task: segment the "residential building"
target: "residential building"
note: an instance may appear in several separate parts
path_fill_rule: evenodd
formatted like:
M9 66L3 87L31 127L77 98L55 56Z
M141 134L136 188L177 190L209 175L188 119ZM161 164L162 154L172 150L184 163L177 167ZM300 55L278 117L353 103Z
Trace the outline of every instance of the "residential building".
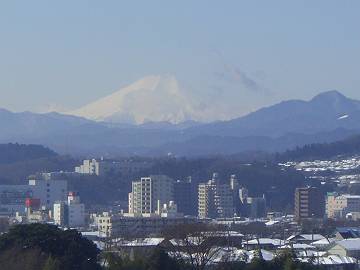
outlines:
M318 188L314 187L305 187L303 188L296 188L295 195L295 218L298 222L303 219L318 218L323 218L325 210L325 199L323 195Z
M341 256L345 256L354 258L358 260L360 259L360 238L353 238L351 239L347 239L335 242L331 244L327 251L328 254L336 255Z
M185 180L177 180L174 184L174 199L178 207L178 211L183 214L186 215L196 216L197 214L197 194L196 187L192 181L190 176Z
M83 160L83 164L77 167L75 167L75 171L76 173L94 175L99 175L99 162L95 160L97 159L94 159L90 160Z
M64 201L57 201L59 202L55 202L53 206L53 219L55 224L61 226L66 226L68 223L68 210L66 206L66 202Z
M174 180L164 175L153 175L149 177L144 177L139 180L132 183L132 191L129 195L129 213L134 214L150 214L155 212L159 213L163 204L166 204L174 200Z
M137 173L147 169L151 168L152 164L151 162L141 161L130 160L114 161L101 159L101 160L92 159L90 160L84 160L82 165L74 168L76 173L93 175L102 176L110 174L119 174L128 175L133 173Z
M55 224L72 228L76 228L85 226L85 205L80 202L80 197L74 192L69 192L68 196L67 201L59 201L54 203L54 208L53 217Z
M199 184L198 189L198 216L201 218L220 218L233 217L235 213L233 193L230 184L225 184L220 182L219 178L217 173L214 173L212 179L207 182L203 184Z
M190 218L179 215L172 216L172 215L167 216L167 215L163 216L156 214L133 215L129 214L117 214L113 215L107 212L102 213L104 214L98 216L95 218L97 226L99 231L102 236L113 237L145 237L151 235L160 235L167 228L178 225L187 224L197 223L199 221L195 218Z
M297 234L289 237L287 240L288 241L291 243L306 244L310 244L317 241L325 239L325 238L323 235L319 234Z
M68 226L72 228L75 227L83 227L85 224L85 206L80 200L80 196L74 192L69 192L67 203L68 213Z
M346 218L347 214L358 213L360 212L360 196L358 195L352 195L346 194L340 195L336 193L328 193L327 195L326 206L326 213L327 217L331 219L342 218Z
M205 219L206 218L216 218L217 216L217 211L215 203L216 185L210 181L206 184L199 184L198 189L198 214L199 218Z

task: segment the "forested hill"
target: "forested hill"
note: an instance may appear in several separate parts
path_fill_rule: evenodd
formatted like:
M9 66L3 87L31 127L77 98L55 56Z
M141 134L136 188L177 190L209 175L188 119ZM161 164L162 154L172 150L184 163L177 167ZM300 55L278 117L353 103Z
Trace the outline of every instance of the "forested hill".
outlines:
M57 156L57 153L56 153L50 149L40 145L32 145L16 144L10 143L8 144L0 144L0 164L8 164L22 161L53 157Z
M341 156L360 155L360 135L356 135L344 140L338 141L332 143L314 144L305 145L304 147L297 147L296 149L285 152L277 155L277 160L283 161L294 160L303 160L326 159L330 159L337 156Z

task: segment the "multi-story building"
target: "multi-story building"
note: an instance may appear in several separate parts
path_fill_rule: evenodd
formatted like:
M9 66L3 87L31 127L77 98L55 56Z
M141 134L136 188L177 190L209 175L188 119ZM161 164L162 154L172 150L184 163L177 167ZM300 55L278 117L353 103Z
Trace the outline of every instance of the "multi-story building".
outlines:
M266 217L267 214L266 209L266 201L265 196L261 197L248 197L247 200L248 216L253 219Z
M326 205L326 213L327 217L331 219L338 218L345 218L347 214L355 213L359 213L360 211L360 196L358 195L352 195L346 194L340 195L336 193L329 193L327 194Z
M120 174L127 175L132 173L136 173L149 168L152 166L152 162L130 160L116 161L105 160L101 159L100 161L94 159L90 160L84 160L82 165L75 167L75 173L94 175L101 176L111 174Z
M94 159L90 160L83 160L83 164L77 167L75 167L75 172L78 173L82 174L86 174L95 175L93 174L99 175L99 162L95 160L97 159Z
M203 184L199 184L198 191L198 216L201 218L218 218L233 217L235 212L234 205L234 194L231 188L230 184L225 184L221 183L218 177L218 173L214 173L213 178L206 183Z
M161 210L162 205L174 200L174 180L164 175L153 175L149 177L144 177L139 180L132 183L132 191L129 195L129 213L134 214L149 214L157 212Z
M53 205L56 201L64 201L67 199L68 189L66 180L47 180L29 179L29 186L32 191L32 197L40 199L41 205L44 208L48 209L52 209Z
M195 223L199 221L195 218L189 218L179 215L168 215L168 213L162 213L166 215L151 214L137 215L119 214L113 215L105 211L102 215L96 216L95 221L97 225L101 236L112 237L145 237L151 235L161 235L164 231L167 228L178 225ZM168 212L169 208L163 209Z
M65 201L57 201L59 202L55 202L53 206L53 219L55 224L61 226L66 226L68 223L68 213Z
M295 218L298 222L303 219L318 218L323 218L325 210L325 199L323 195L318 188L314 187L305 187L303 188L297 188L295 192Z
M35 198L40 199L41 208L50 209L52 208L54 202L60 200L65 200L67 197L67 180L56 180L30 179L28 185L0 185L0 214L7 215L11 215L17 212L25 214L25 202L27 198Z
M79 195L74 192L69 192L67 203L68 211L68 226L71 227L83 227L85 224L85 204L81 203Z
M177 205L178 209L179 212L184 214L185 215L197 216L197 198L196 185L194 185L191 179L191 177L187 178L189 179L183 180L177 180L174 184L174 199Z
M26 185L0 185L0 215L13 215L17 212L25 214L25 202L27 198L33 197L33 191L30 186Z
M67 201L59 201L54 204L54 210L53 217L55 224L62 226L67 226L71 228L79 227L83 227L85 224L85 205L80 202L80 197L74 192L69 192L68 196Z
M217 211L215 203L216 184L211 181L207 183L199 184L198 189L198 214L199 218L216 218L217 216Z

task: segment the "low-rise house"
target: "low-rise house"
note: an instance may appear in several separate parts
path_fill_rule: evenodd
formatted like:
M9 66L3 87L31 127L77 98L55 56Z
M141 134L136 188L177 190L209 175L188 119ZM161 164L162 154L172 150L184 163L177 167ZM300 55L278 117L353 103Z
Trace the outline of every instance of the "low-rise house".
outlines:
M147 254L157 247L163 247L168 246L167 241L163 238L141 238L131 241L125 241L117 243L116 248L123 254L138 254L136 255L143 254Z
M321 239L317 241L311 243L311 245L316 247L319 250L326 250L329 246L331 244L337 240L334 238L323 238L325 239Z
M269 250L275 250L286 243L284 240L267 238L257 238L259 239L254 239L247 241L243 241L243 245L246 250L256 250L260 249Z
M310 264L321 266L328 270L353 270L358 269L357 265L357 261L353 258L344 256L334 255L330 255L328 256L311 257L305 258L298 258L299 261L306 263L312 263Z
M288 238L287 240L292 243L310 244L313 242L326 238L322 235L320 234L296 234L298 235L293 235Z
M332 255L336 255L346 257L352 257L358 260L360 259L360 238L355 238L351 239L346 239L332 243L328 249L328 253Z

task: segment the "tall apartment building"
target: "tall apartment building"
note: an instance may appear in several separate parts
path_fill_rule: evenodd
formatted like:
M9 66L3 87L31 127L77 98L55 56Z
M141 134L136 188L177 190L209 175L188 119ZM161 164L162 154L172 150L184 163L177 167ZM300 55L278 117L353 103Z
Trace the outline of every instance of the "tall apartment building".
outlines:
M340 195L336 193L329 193L327 194L326 205L326 214L328 218L332 219L341 218L345 218L347 214L356 213L360 212L360 196L358 195L352 195L346 194Z
M217 173L214 173L212 179L207 182L208 183L199 184L198 189L198 214L199 218L216 218L233 217L235 212L234 205L234 194L231 188L230 184L221 184Z
M192 181L190 177L188 179L184 180L177 180L174 184L174 199L176 203L178 208L178 212L182 213L185 215L197 216L197 195L196 186Z
M318 188L314 187L305 187L303 188L297 188L295 192L295 219L299 221L303 219L316 218L323 218L325 210L325 199L323 195Z
M132 191L129 195L129 213L134 214L147 214L154 213L160 211L163 205L168 203L174 200L174 180L164 175L153 175L149 177L144 177L137 181L132 182Z

